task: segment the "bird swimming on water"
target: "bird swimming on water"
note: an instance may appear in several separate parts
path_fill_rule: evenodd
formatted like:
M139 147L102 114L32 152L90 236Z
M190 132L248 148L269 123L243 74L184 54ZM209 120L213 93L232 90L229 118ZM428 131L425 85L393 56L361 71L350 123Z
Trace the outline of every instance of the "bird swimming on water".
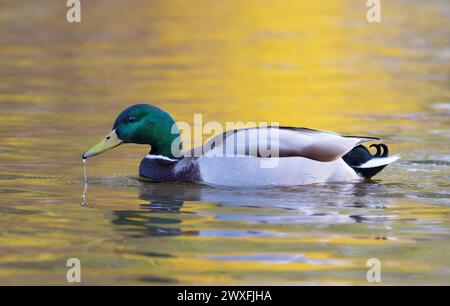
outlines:
M388 147L384 144L372 144L376 149L376 154L371 154L368 148L361 144L380 140L372 137L346 136L334 133L303 128L270 126L238 129L228 131L209 140L200 150L195 149L183 153L180 133L174 120L168 113L154 106L143 104L138 104L123 110L117 118L110 133L100 142L82 155L83 159L92 157L126 143L150 145L152 150L142 161L139 168L140 177L147 180L162 182L193 182L211 185L234 186L287 186L329 182L346 182L372 178L387 165L399 159L398 155L388 157ZM276 156L269 156L261 153L259 140L268 135L276 135L273 140L268 140L270 149L276 149ZM226 150L230 144L234 145L232 150ZM268 166L263 166L262 162L267 162Z

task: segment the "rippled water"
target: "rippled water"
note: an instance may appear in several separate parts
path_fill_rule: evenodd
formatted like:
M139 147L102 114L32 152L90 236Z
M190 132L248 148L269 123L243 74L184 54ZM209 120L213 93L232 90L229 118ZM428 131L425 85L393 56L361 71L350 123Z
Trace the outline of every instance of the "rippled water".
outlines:
M450 6L448 1L383 1L381 24L367 24L365 1L134 1L83 1L81 24L66 24L64 2L1 1L0 7L0 284L66 284L66 259L74 257L81 259L83 284L366 284L367 259L378 258L382 264L383 284L450 284L450 152L449 29ZM135 145L124 146L88 161L89 182L85 207L81 207L84 183L81 153L104 136L123 107L140 102L152 103L169 111L176 120L192 122L194 113L203 113L203 121L279 121L283 124L382 137L394 153L402 154L402 160L384 170L374 181L349 184L329 184L281 188L223 188L182 184L151 184L137 180L138 163L149 149Z

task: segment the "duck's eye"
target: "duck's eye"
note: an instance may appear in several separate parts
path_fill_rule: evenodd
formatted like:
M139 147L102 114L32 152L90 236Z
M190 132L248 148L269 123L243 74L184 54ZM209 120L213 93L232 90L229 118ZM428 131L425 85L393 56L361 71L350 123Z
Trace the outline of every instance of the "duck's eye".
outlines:
M134 117L128 117L127 120L129 123L132 123L137 121L138 120Z

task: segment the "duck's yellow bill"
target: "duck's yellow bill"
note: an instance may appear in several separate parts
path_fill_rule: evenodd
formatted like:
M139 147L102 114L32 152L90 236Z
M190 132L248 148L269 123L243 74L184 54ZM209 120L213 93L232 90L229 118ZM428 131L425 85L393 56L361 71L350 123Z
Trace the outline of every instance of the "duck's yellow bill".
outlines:
M119 139L115 131L116 130L112 130L103 140L83 154L82 157L84 159L95 156L114 148L118 146L123 143L123 140Z

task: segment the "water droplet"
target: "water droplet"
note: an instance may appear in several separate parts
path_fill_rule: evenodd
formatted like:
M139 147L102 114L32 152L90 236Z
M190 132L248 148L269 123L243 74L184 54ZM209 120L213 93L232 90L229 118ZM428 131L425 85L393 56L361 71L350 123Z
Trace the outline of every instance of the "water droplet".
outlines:
M83 159L84 177L84 190L82 196L82 201L81 205L84 206L86 205L86 195L88 187L87 169L87 164L86 166L87 160L88 159Z

